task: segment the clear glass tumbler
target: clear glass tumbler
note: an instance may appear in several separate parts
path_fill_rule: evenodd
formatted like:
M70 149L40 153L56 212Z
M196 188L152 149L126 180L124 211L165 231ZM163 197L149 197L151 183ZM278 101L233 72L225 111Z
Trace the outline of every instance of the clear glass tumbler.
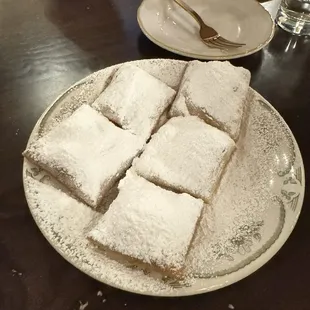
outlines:
M278 25L285 30L297 35L310 35L310 0L282 0L276 19Z

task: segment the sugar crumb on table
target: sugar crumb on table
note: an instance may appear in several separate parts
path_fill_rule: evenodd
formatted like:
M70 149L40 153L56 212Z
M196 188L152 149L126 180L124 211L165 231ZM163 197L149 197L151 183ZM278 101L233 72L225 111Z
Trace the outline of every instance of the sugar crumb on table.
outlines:
M80 307L79 305L79 310L85 310L86 308L87 306L88 308L89 303L87 302L83 303L82 301L79 301Z
M18 271L14 269L10 270L12 271L12 275L15 276L15 275L22 276L23 275L22 272L18 272Z

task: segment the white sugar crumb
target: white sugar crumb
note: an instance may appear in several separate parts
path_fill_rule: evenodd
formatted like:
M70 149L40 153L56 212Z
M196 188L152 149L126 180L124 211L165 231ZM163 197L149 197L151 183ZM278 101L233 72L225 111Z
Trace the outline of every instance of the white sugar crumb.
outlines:
M80 303L79 310L83 310L87 308L85 307L88 307L88 302L84 303L80 301L78 302Z
M186 105L191 115L196 115L202 118L207 122L227 132L234 140L238 140L244 109L244 104L249 87L250 77L250 71L240 67L235 67L228 62L222 62L214 61L206 63L198 61L191 61L188 65L181 83L177 98L181 95L185 97Z
M231 304L229 304L228 307L229 309L234 310L236 308Z
M98 291L97 294L97 296L102 296L103 295L102 291Z
M206 201L210 200L215 190L223 170L231 155L235 147L234 141L225 133L205 123L195 116L179 117L171 119L153 135L151 140L147 145L140 158L135 160L133 166L137 173L150 181L162 185L178 192L187 192L195 197L204 199Z
M142 69L130 64L126 64L121 66L115 74L110 84L94 103L93 107L102 112L108 118L123 128L129 130L133 133L143 137L148 138L156 125L158 120L175 96L175 91L164 83L150 75Z
M17 271L18 270L12 269L12 275L15 276L15 275L22 276L22 273Z
M104 299L103 298L102 303L106 303L106 301L108 300Z
M104 194L108 191L117 179L130 165L132 160L144 145L144 140L128 132L117 127L103 116L87 105L84 105L76 111L66 120L46 135L36 141L24 152L24 156L45 169L67 186L80 198L90 205L96 207Z
M25 181L25 190L29 205L33 206L32 211L34 217L40 224L41 229L43 230L47 239L53 244L57 244L59 253L65 257L69 257L72 264L83 267L84 272L92 274L100 275L99 280L105 283L128 289L132 288L133 281L135 289L142 292L146 292L150 291L159 293L160 291L170 292L174 290L170 285L164 283L160 280L144 274L143 271L131 269L122 264L107 257L102 253L97 251L87 239L86 234L93 219L98 216L98 213L86 205L75 200L59 190L31 178L27 177Z
M139 260L148 264L155 264L164 269L166 268L178 270L184 267L186 255L196 227L196 224L200 216L203 205L203 201L192 197L186 194L177 194L163 189L128 171L126 177L120 182L119 187L120 192L118 196L111 205L109 209L103 216L94 229L90 232L89 236L97 242L112 250Z

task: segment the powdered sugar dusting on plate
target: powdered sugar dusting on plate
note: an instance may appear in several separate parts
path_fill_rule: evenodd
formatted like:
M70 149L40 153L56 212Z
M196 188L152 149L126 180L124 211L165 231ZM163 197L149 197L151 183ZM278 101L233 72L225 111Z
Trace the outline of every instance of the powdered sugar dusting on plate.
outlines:
M53 109L53 117L49 118L48 124L42 128L41 135L45 134L64 120L70 116L77 109L84 104L91 105L108 85L114 73L114 69L111 68L110 70L96 72L79 82L56 100L63 103L60 105L56 105Z
M86 233L90 228L93 218L100 214L89 207L81 203L59 190L31 178L27 177L25 181L25 190L29 205L33 206L32 213L45 237L53 244L57 244L57 249L59 253L65 257L70 257L70 262L82 269L85 273L97 274L96 279L110 283L117 287L132 289L133 282L137 290L144 292L150 290L157 292L162 290L169 291L173 290L172 287L160 281L146 275L141 271L128 268L124 265L106 257L103 253L97 251L95 247L86 239Z

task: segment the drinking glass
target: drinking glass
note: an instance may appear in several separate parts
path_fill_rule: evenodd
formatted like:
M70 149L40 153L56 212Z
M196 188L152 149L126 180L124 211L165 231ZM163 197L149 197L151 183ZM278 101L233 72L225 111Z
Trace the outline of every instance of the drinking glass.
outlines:
M282 0L276 19L278 25L285 30L297 35L310 35L310 0Z

